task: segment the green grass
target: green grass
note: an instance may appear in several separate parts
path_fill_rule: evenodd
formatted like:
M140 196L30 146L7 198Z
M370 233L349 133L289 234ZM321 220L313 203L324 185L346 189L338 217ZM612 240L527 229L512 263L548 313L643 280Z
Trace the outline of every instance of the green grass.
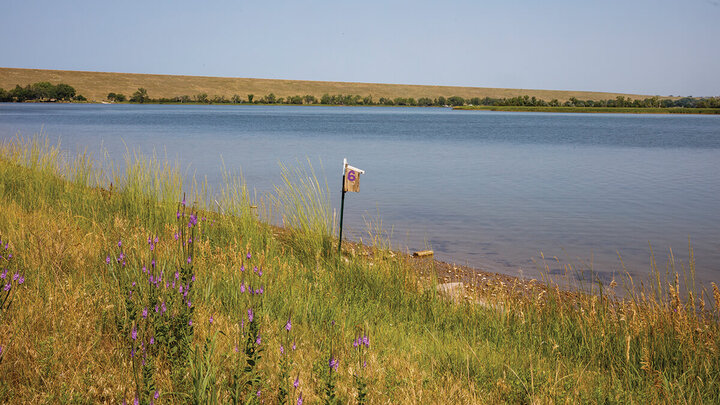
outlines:
M720 114L720 109L712 108L683 108L679 107L669 108L650 108L628 107L558 107L524 106L461 106L453 108L459 110L477 110L500 111L525 112L544 112L567 113L614 113L637 114Z
M156 403L231 402L235 391L240 401L276 403L284 386L286 399L294 404L301 392L306 403L322 403L330 397L341 403L357 402L360 377L367 383L367 403L628 402L719 403L720 347L720 291L694 290L692 261L683 267L689 281L681 284L670 266L666 276L654 265L653 277L634 286L628 277L626 300L615 298L615 285L603 286L602 292L562 291L554 284L527 290L524 284L494 284L460 302L447 301L436 293L436 277L416 269L408 259L384 250L388 242L378 235L369 255L336 253L326 191L311 168L288 168L283 171L285 180L273 198L251 196L241 178L227 173L219 191L204 184L183 184L176 165L130 152L123 173L86 155L68 156L42 138L5 142L0 149L0 237L15 257L3 264L26 278L22 285L12 284L12 305L0 315L0 400L12 403L86 403L131 401L137 392L144 402L158 391ZM142 269L152 258L168 283L178 271L178 284L194 274L190 297L192 309L172 289L152 289ZM369 335L364 368L352 341L360 335ZM143 366L140 342L152 335L158 338ZM285 217L286 230L274 228L263 221L275 212ZM172 317L153 316L152 303L165 302ZM186 191L185 216L177 217L182 192ZM193 205L197 210L198 225L187 226ZM264 288L264 294L241 293L241 287ZM329 357L339 360L338 372L329 372ZM193 328L183 328L182 315L193 319ZM148 305L152 314L145 319L139 313ZM248 321L248 308L254 309L254 323ZM147 239L158 235L151 252ZM258 332L262 340L259 346L252 345ZM290 318L291 332L284 328Z

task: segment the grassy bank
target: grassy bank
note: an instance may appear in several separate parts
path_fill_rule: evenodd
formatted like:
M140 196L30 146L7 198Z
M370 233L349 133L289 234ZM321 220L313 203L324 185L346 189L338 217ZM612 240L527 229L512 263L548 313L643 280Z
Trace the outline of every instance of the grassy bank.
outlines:
M284 168L284 180L272 198L252 199L239 177L227 174L220 189L212 190L202 183L183 184L176 166L137 154L129 156L123 173L86 155L68 156L47 141L17 139L0 147L0 235L5 288L0 288L0 401L15 403L119 402L137 397L141 403L283 402L327 403L664 402L717 403L720 399L719 290L706 292L692 283L694 263L688 263L686 272L654 268L654 277L643 283L629 279L603 286L595 285L593 294L563 291L553 284L529 288L527 284L491 283L454 302L438 292L432 266L425 272L403 257L385 249L387 242L375 234L364 255L357 249L336 254L326 192L310 169ZM282 215L287 228L279 230L262 221L271 211Z
M271 93L279 97L286 97L298 95L312 95L319 99L325 94L348 94L373 97L376 102L381 98L430 98L459 96L468 99L476 97L508 98L526 95L548 100L555 99L565 101L573 97L580 99L595 100L614 99L619 96L635 99L641 99L647 96L618 93L495 88L415 85L393 84L290 80L163 75L30 69L0 68L0 87L7 90L19 85L23 86L38 82L67 83L90 100L98 102L105 100L109 92L121 93L128 96L140 88L145 88L153 98L170 98L185 95L193 96L204 93L212 97L217 96L229 99L236 95L245 99L248 94L253 94L258 98Z
M720 114L720 109L714 108L647 108L625 107L566 107L562 106L556 107L528 106L461 106L453 108L457 110L475 110L498 111L523 112L544 112L567 113L614 113L637 114Z

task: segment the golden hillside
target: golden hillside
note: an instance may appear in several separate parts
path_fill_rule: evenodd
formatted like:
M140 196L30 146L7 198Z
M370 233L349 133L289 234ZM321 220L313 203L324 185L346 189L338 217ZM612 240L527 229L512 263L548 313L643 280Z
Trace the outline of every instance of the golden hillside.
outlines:
M503 98L529 95L548 101L556 99L562 102L574 97L583 100L599 100L612 99L620 95L634 99L649 96L618 93L494 88L416 85L339 82L215 77L144 74L9 68L0 68L0 88L8 90L18 85L22 86L42 81L48 81L54 84L65 83L74 87L78 93L93 101L104 101L109 92L121 93L129 97L140 87L146 88L151 98L167 98L186 95L191 97L204 92L210 97L219 96L231 97L236 94L245 99L248 94L253 94L258 98L273 92L277 97L284 97L309 94L319 98L324 94L348 94L364 96L371 95L375 101L382 97L390 98L403 97L417 99L423 97L431 98L457 96L466 98L481 97Z

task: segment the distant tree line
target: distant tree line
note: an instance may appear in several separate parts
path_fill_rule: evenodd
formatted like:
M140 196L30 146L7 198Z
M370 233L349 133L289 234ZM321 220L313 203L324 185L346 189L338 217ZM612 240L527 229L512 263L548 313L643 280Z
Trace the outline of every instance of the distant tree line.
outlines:
M294 105L313 104L355 106L370 105L399 106L474 106L529 106L602 107L670 108L674 107L693 108L720 108L720 97L698 98L686 97L673 100L656 96L643 99L633 99L619 95L615 99L601 100L580 100L574 97L562 103L555 99L547 101L526 95L508 98L475 97L467 99L459 96L446 97L442 96L436 98L422 97L417 99L401 97L392 98L382 97L376 100L371 96L349 95L338 94L332 95L326 93L319 99L312 95L299 95L283 97L279 97L272 93L260 97L250 94L244 97L237 95L227 98L223 96L215 96L211 97L206 93L202 93L191 96L186 95L168 98L160 98L154 99L149 97L146 89L140 88L128 99L125 95L117 93L109 93L106 99L116 102L123 102L127 100L134 103L195 103L218 104L279 104Z
M23 87L18 85L13 89L6 91L0 87L0 102L14 102L37 101L49 102L56 101L68 101L72 100L79 101L86 101L85 97L76 93L76 90L70 85L62 83L55 85L49 82L39 82Z
M121 93L109 92L106 99L113 102L150 103L193 103L216 104L280 104L295 105L312 104L358 106L364 105L405 106L507 106L518 106L551 107L555 106L576 107L625 107L648 108L671 108L675 107L692 108L720 108L720 97L685 97L673 100L656 96L643 99L633 99L622 96L606 100L580 100L574 97L561 103L556 98L548 101L526 95L508 98L475 97L467 99L459 96L422 97L417 99L410 97L398 97L394 98L382 97L376 100L370 95L364 97L359 95L325 94L318 98L312 95L300 95L279 97L272 93L259 97L249 93L245 96L235 95L229 98L222 96L210 96L206 93L200 93L193 96L186 95L167 98L151 98L145 88L140 88L128 97ZM85 97L78 95L73 87L62 83L55 85L48 82L39 82L25 87L17 86L8 92L0 88L0 101L6 102L41 101L86 101Z

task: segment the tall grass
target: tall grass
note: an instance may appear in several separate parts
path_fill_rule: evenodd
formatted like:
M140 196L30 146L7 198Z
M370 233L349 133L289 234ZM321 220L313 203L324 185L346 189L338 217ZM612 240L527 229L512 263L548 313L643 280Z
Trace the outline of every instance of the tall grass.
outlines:
M5 142L0 149L0 232L25 280L14 292L13 306L3 312L0 324L0 401L15 403L120 402L136 398L157 403L206 402L296 402L301 395L306 402L421 402L444 403L515 402L639 402L720 403L720 330L720 289L694 287L695 263L679 264L670 253L667 270L654 263L648 279L619 278L617 283L590 283L585 290L562 288L551 280L541 283L507 280L487 282L459 302L447 301L437 291L435 273L418 270L413 260L389 251L378 222L373 249L367 255L335 253L327 193L312 169L283 169L284 182L272 198L251 196L241 177L227 173L219 190L183 184L177 167L140 154L129 157L122 173L85 155L70 157L41 137ZM186 276L194 276L191 295L193 330L186 351L157 350L144 361L136 355L163 329L176 327L169 318L144 318L141 311L157 298L172 313L182 308L173 274L191 264ZM260 219L275 209L289 230L276 229ZM150 287L146 271L154 260L162 282ZM187 208L196 203L197 211L177 210L185 189ZM370 336L368 346L359 347L358 337ZM187 252L188 233L192 229L192 253ZM119 261L118 241L122 241L123 265Z

